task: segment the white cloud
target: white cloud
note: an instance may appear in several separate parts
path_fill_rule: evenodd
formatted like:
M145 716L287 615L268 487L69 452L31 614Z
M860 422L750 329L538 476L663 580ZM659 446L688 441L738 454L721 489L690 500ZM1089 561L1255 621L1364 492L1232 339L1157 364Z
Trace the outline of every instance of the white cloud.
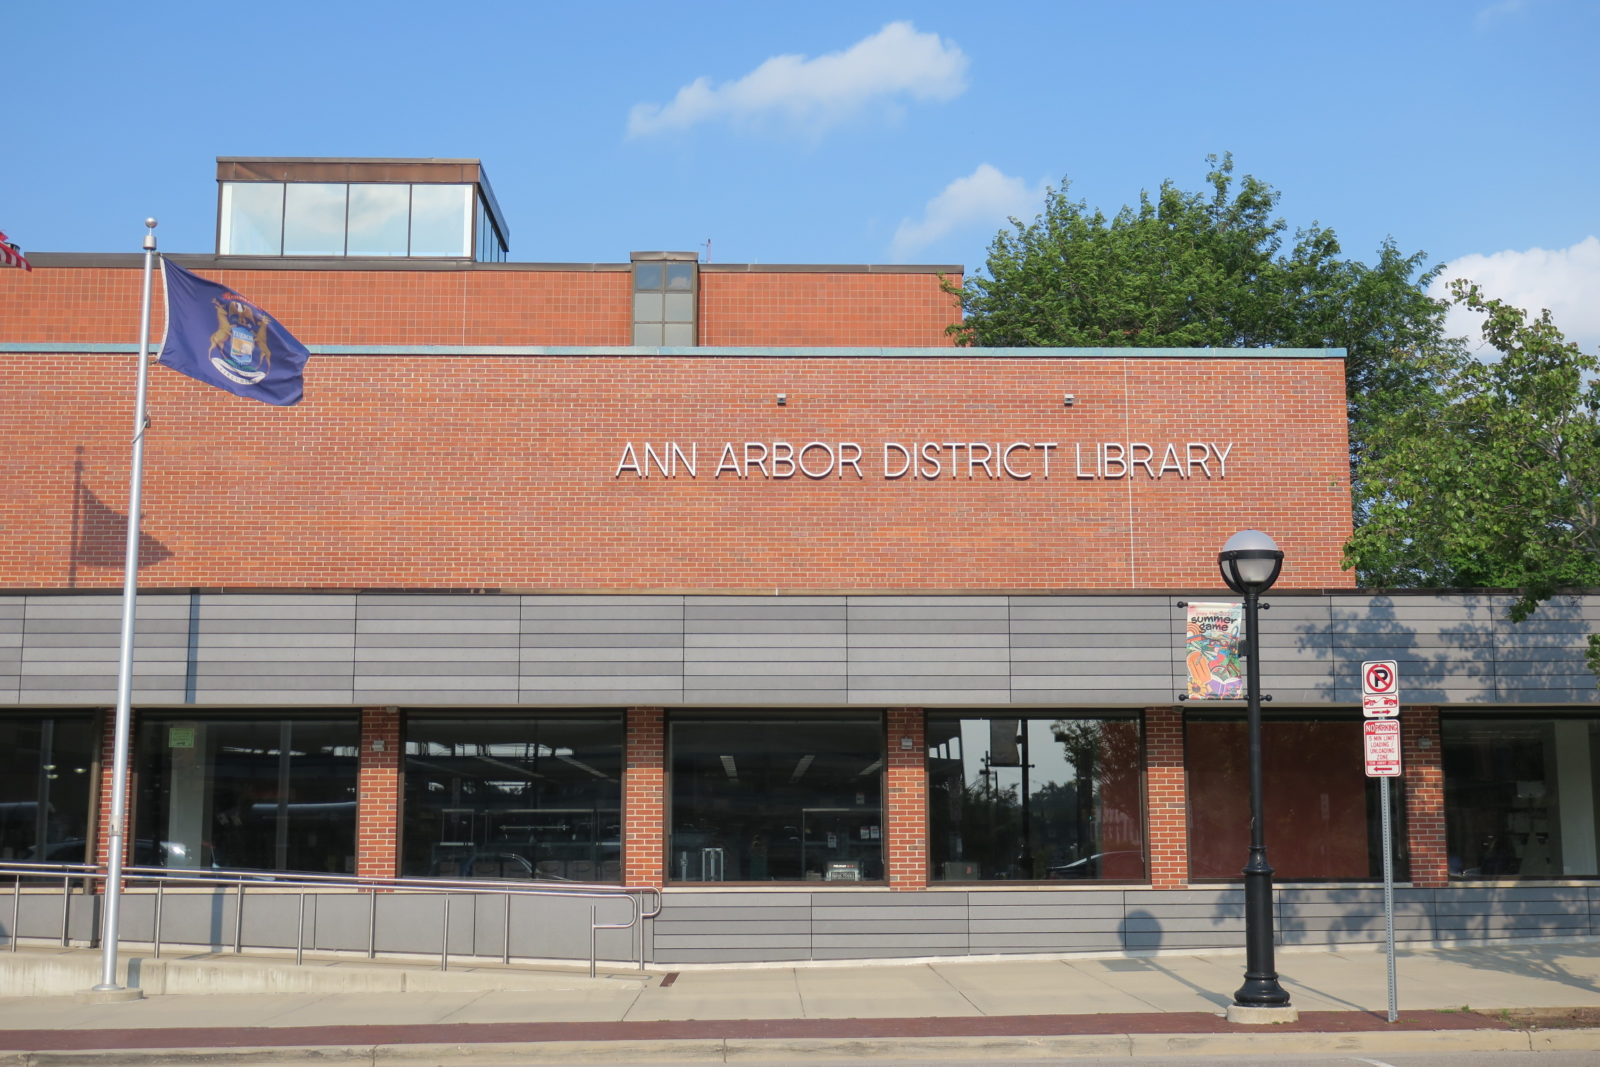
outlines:
M1046 191L1046 182L1029 187L1021 178L1008 177L989 163L982 163L969 175L954 180L928 202L920 220L903 219L892 239L890 254L894 262L902 262L955 231L981 224L991 231L998 231L1010 217L1028 217L1038 213Z
M947 101L966 90L967 57L958 47L931 33L919 33L909 21L893 22L847 49L812 58L796 55L775 55L738 80L715 86L704 76L681 88L669 104L641 103L630 110L627 134L638 136L682 130L703 122L722 120L750 122L776 121L814 134L848 119L876 102L892 105L898 99Z
M1431 289L1432 295L1446 297L1446 284L1454 278L1467 278L1477 283L1485 295L1527 310L1532 315L1549 308L1555 325L1587 352L1600 348L1600 255L1600 238L1592 235L1569 247L1553 250L1535 248L1524 251L1507 250L1488 254L1471 254L1449 262ZM1481 316L1461 308L1452 308L1446 325L1450 334L1480 340Z

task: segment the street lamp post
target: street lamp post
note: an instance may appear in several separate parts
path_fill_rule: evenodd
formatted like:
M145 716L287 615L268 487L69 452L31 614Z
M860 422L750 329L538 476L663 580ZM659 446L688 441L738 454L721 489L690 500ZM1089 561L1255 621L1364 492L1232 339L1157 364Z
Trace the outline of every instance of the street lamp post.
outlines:
M1272 869L1266 858L1262 788L1260 669L1258 631L1259 598L1278 578L1284 554L1267 534L1248 529L1232 536L1219 552L1218 561L1222 577L1230 589L1242 595L1245 608L1251 832L1248 861L1244 873L1247 960L1244 983L1234 994L1234 1007L1280 1009L1289 1007L1290 995L1280 986L1275 968L1272 904Z

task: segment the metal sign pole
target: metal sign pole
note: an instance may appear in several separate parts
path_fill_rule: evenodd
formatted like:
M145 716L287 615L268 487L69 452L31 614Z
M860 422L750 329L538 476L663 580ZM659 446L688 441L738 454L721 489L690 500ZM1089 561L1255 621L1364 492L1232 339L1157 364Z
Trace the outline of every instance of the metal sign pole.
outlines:
M1390 777L1381 777L1380 785L1383 860L1384 904L1387 956L1388 1022L1393 1023L1398 1020L1395 950L1393 884L1393 860Z
M1399 665L1394 659L1362 663L1363 743L1366 775L1380 778L1381 835L1382 839L1385 930L1387 966L1388 1022L1398 1021L1394 923L1393 855L1390 778L1401 774L1402 752L1399 718L1400 712Z

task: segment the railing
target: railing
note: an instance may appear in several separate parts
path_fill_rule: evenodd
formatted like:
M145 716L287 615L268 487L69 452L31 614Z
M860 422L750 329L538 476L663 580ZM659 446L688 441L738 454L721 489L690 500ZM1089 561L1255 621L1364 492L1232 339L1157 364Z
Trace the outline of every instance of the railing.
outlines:
M381 894L405 893L437 895L442 899L439 970L448 970L451 896L467 893L477 896L498 895L504 899L501 963L511 963L512 900L519 897L590 899L589 976L597 974L597 933L602 930L635 930L638 968L645 968L645 943L642 920L655 918L661 911L661 890L650 887L623 887L593 884L402 878L367 878L244 871L124 867L124 880L137 886L153 883L155 896L151 945L154 956L161 956L162 926L167 888L218 888L236 893L232 952L242 955L245 903L248 889L298 892L295 963L304 962L306 897L314 891L366 893L368 900L367 958L376 959L378 902ZM17 951L24 883L61 883L61 946L70 944L70 920L74 884L84 893L102 884L108 875L103 868L81 864L43 864L0 862L0 879L10 877L14 884L8 947ZM599 923L599 908L604 901L626 901L630 909L625 922Z

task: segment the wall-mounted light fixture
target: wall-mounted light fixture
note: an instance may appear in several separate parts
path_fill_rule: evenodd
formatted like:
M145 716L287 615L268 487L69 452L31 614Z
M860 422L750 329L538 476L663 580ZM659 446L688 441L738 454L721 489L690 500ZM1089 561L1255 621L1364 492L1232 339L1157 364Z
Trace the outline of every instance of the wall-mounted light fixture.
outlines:
M787 402L787 394L783 393L778 393L776 397L776 402L778 406L785 406Z
M1074 394L1063 394L1063 407L1073 407L1076 399Z

